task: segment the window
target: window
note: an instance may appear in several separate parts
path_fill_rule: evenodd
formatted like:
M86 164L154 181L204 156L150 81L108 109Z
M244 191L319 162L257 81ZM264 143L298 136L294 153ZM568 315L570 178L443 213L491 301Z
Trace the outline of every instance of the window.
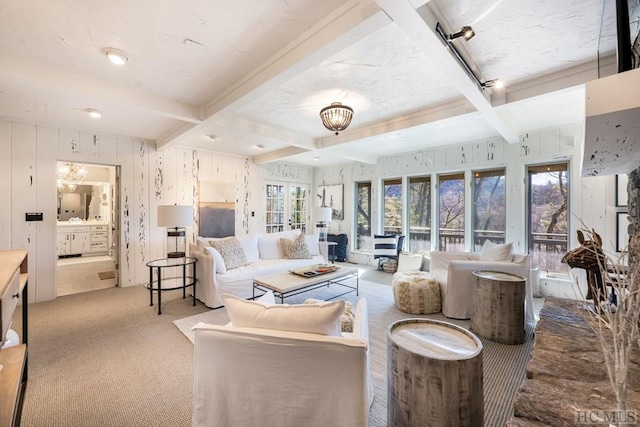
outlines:
M360 182L356 184L356 222L357 226L355 244L355 250L372 250L371 237L371 182Z
M302 234L306 234L307 210L307 202L306 198L308 193L306 186L295 185L291 184L289 188L290 228L293 229L300 229Z
M383 189L384 193L383 202L383 233L386 235L398 235L402 234L402 179L384 180L383 183Z
M438 250L445 251L464 251L465 207L465 197L464 172L459 174L443 175L439 176L439 239Z
M569 267L561 262L561 258L567 252L568 236L568 202L569 198L568 175L568 163L563 163L531 166L527 167L528 196L528 243L529 253L532 258L532 267L538 267L543 271L568 274Z
M506 217L506 206L505 199L506 195L505 180L505 169L500 170L480 171L473 172L473 227L474 251L479 251L486 240L489 240L495 243L505 243Z
M429 251L431 248L431 179L426 175L421 177L410 177L408 181L409 193L409 251L415 253Z
M284 231L284 197L285 195L284 190L285 186L280 184L266 184L266 232L269 233Z

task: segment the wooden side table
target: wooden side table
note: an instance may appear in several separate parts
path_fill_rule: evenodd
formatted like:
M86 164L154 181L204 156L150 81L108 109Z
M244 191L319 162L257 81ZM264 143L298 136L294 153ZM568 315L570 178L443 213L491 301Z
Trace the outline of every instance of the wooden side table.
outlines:
M492 341L507 344L524 344L525 337L524 320L525 278L510 273L491 271L473 271L475 284L471 322L471 330L479 335Z
M388 394L387 426L413 426L428 427L451 426L484 426L483 373L483 347L481 341L472 333L456 325L446 322L428 319L404 319L391 324L387 337Z
M193 286L193 306L196 306L196 284L197 282L195 265L198 258L190 257L181 257L179 258L165 258L151 261L146 264L149 268L149 282L147 286L150 294L150 306L153 306L153 292L156 291L158 296L158 315L161 315L161 295L163 291L167 291L181 289L183 290L183 299L186 298L186 288ZM163 277L163 269L173 268L181 271L181 275L176 275L167 277ZM187 267L191 264L191 273L187 273ZM154 279L154 268L156 271L156 279Z

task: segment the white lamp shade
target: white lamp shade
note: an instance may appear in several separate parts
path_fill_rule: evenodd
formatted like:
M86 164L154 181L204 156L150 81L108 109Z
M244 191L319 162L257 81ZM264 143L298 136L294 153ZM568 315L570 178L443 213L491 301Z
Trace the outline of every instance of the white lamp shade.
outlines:
M328 207L319 207L315 208L314 214L316 222L331 222L332 218L332 208Z
M193 207L185 205L159 205L157 213L157 225L160 227L185 227L193 225Z

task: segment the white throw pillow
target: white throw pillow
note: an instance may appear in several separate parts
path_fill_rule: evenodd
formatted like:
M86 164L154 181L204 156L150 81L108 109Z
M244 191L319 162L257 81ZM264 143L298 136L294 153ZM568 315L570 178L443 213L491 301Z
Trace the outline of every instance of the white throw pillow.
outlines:
M421 269L423 260L423 254L400 253L398 263L397 272L419 271Z
M321 255L319 245L319 237L318 233L314 233L316 234L311 234L305 235L305 239L307 246L309 250L309 255L314 256Z
M206 246L208 247L203 248L212 255L214 260L214 266L216 270L216 273L220 274L224 274L228 271L227 270L224 260L221 255L215 248L211 246Z
M285 258L284 254L281 248L280 242L280 238L285 238L292 239L296 237L300 234L300 229L294 230L258 235L258 246L260 259L281 259Z
M488 240L486 240L481 249L479 256L479 261L512 261L513 257L513 250L512 243L500 244L496 244Z
M258 243L258 236L256 235L252 236L248 235L246 236L236 237L240 243L242 248L245 253L246 261L249 263L258 262L260 258L259 256Z
M222 298L233 327L246 327L317 334L322 335L341 336L341 324L340 319L344 309L344 300L314 304L284 305L267 305L259 302L246 300L230 294L223 294Z
M275 296L273 292L274 291L269 290L264 294L254 300L254 301L259 302L266 305L273 305L276 303L275 300Z

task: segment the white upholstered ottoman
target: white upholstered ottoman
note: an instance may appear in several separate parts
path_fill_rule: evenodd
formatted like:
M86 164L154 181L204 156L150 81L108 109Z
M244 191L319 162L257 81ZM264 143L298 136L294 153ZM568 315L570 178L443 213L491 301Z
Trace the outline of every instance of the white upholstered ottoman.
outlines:
M405 313L414 314L427 314L436 313L441 311L441 304L440 285L428 272L415 271L417 272L407 272L395 273L392 280L392 286L395 303L398 308Z

